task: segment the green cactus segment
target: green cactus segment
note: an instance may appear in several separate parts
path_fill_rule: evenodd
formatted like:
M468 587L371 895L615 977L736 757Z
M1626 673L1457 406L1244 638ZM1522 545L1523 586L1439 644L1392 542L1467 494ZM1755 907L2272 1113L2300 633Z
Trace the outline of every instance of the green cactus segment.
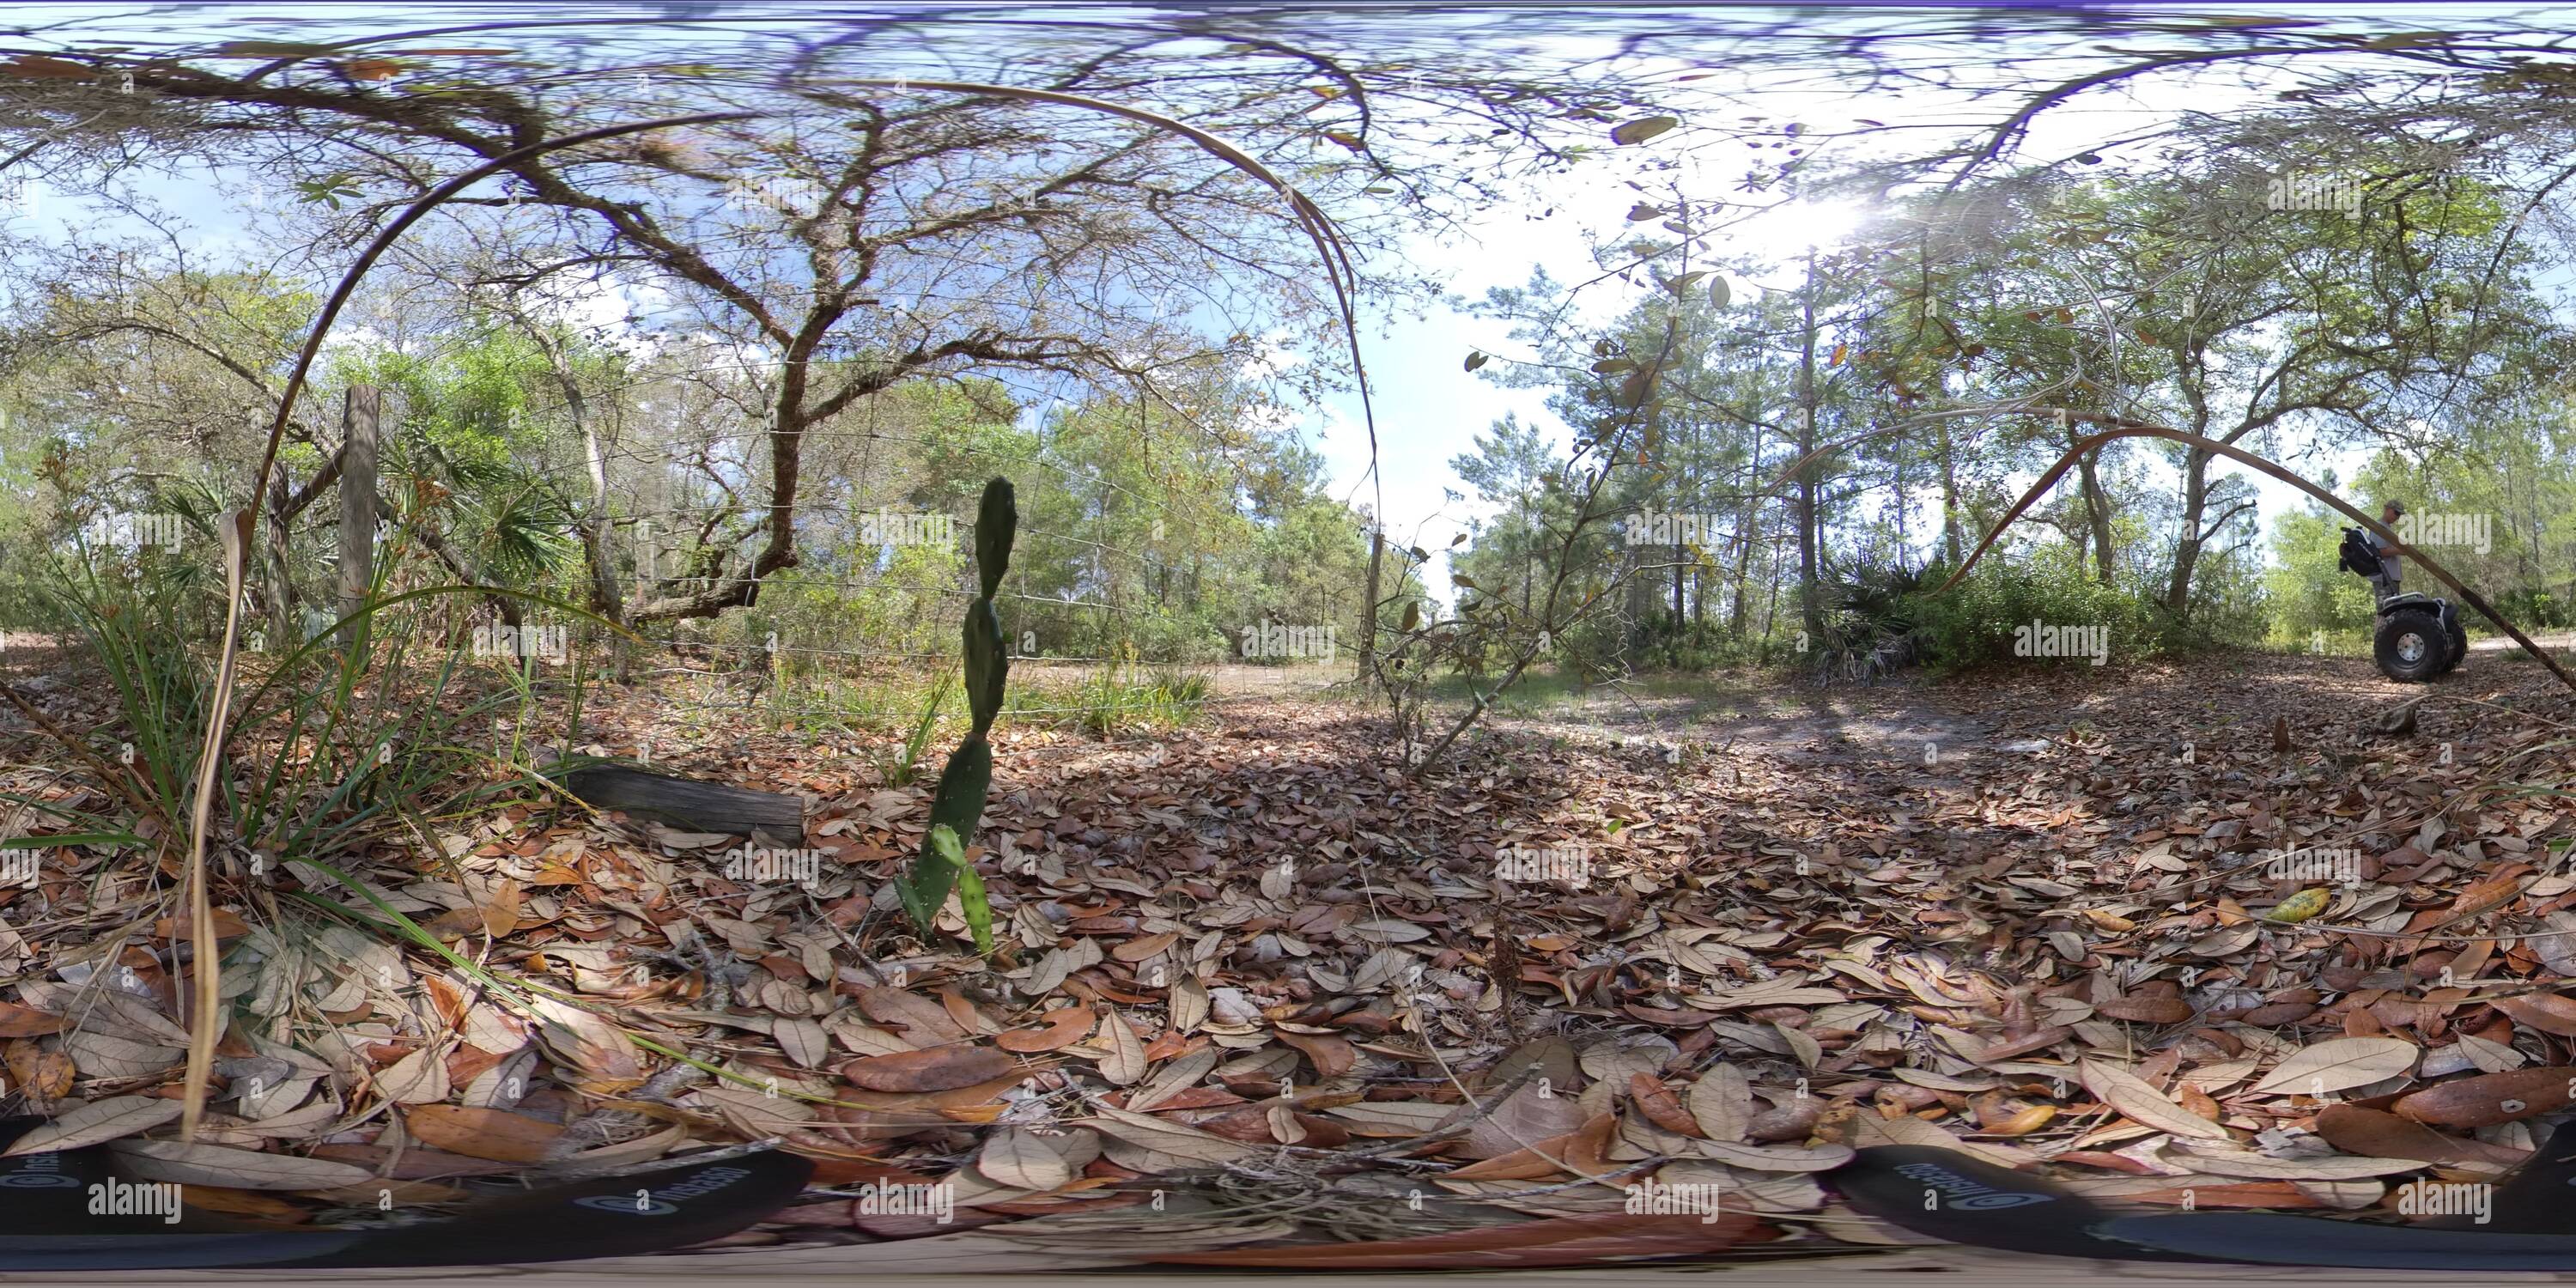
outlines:
M966 920L978 952L990 953L994 946L991 907L980 876L966 860L957 834L944 825L935 825L926 839L926 858L935 855L953 874Z
M988 732L1002 705L1009 660L998 618L989 600L979 599L969 606L963 628L966 681L974 736L979 737Z
M983 883L963 854L978 825L991 786L992 750L986 735L1002 707L1009 659L1000 622L992 601L1005 574L1016 533L1017 516L1012 484L996 477L985 486L974 534L981 596L969 606L963 626L963 657L972 729L951 756L934 791L930 829L909 875L896 879L897 890L908 916L924 934L934 931L934 919L953 887L958 892L979 953L993 951L991 910Z
M998 592L1015 539L1017 519L1014 488L1008 480L997 478L988 482L981 500L975 533L976 549L982 600L988 603Z
M927 928L933 925L939 906L939 902L930 902L926 905L920 890L919 878L923 868L933 861L927 855L917 858L913 873L899 876L893 882L907 917L918 927ZM944 902L945 890L943 885L941 902Z
M971 835L978 824L989 790L992 767L991 744L982 738L970 736L952 755L937 785L931 812L931 824L948 826L962 838Z
M958 838L973 834L986 800L991 774L991 744L972 736L951 755L936 788L931 811L932 831L946 830ZM910 881L905 884L906 910L925 931L953 885L957 867L941 860L927 843L914 864ZM916 912L913 900L918 900L924 907Z

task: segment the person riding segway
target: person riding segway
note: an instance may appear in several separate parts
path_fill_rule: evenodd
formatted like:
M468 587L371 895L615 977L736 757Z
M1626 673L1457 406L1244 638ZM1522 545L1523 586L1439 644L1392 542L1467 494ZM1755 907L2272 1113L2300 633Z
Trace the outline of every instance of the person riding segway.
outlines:
M2379 668L2389 679L2401 682L2427 681L2456 667L2465 655L2467 640L2455 606L2446 600L2401 589L2403 543L2362 528L2346 528L2341 554L2341 565L2372 583L2374 594L2374 655ZM2393 531L2407 510L2393 498L2383 505L2381 523Z

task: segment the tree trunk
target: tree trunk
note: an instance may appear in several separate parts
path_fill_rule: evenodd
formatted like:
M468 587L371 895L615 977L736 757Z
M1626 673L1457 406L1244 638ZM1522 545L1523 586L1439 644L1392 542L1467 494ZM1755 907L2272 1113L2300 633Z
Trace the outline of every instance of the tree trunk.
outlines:
M793 519L798 503L802 443L808 424L806 364L812 345L804 342L790 346L781 365L781 391L771 400L765 436L770 445L771 490L761 530L767 537L749 563L719 577L717 563L699 550L691 574L700 582L697 590L647 600L633 605L628 614L629 624L719 616L726 608L755 606L766 579L777 571L798 566L801 558L795 544Z
M1701 544L1693 545L1676 544L1675 554L1670 571L1669 622L1677 633L1684 619L1685 611L1686 556L1689 567L1695 567L1704 550L1709 534L1703 532ZM1677 494L1696 497L1697 493L1695 486L1685 486Z
M2179 619L2187 618L2192 578L2200 552L2200 531L2207 504L2207 469L2210 458L2206 452L2194 447L2186 455L2183 504L2179 527L2179 538L2166 597L2166 607Z
M555 369L567 399L567 409L582 435L590 489L589 504L579 531L589 578L589 609L615 625L625 626L624 603L614 564L606 454L597 426L574 375L558 363ZM632 653L622 640L612 636L606 643L612 657L612 679L621 684L632 682Z
M585 399L570 372L558 371L567 400L567 410L582 434L591 500L581 529L590 581L590 609L611 621L622 625L623 602L609 547L609 491L605 450Z
M1939 466L1941 486L1943 538L1947 564L1954 569L1964 561L1964 546L1959 519L1961 506L1957 479L1955 451L1946 420L1937 421Z
M1637 654L1646 637L1646 623L1659 599L1655 579L1645 574L1648 557L1642 547L1630 547L1624 558L1631 565L1626 571L1625 597L1627 622L1621 642L1621 652L1632 666L1635 662Z
M290 649L302 641L293 605L293 589L288 558L288 527L291 503L285 478L281 471L272 476L269 499L270 521L266 526L264 582L270 641L281 650Z
M1373 682L1373 671L1376 648L1376 628L1385 541L1382 528L1372 524L1372 549L1366 577L1364 615L1361 628L1358 680L1364 694Z
M1732 572L1732 601L1727 629L1731 637L1741 639L1746 626L1746 588L1756 525L1762 515L1760 501L1752 495L1754 486L1761 480L1761 441L1757 429L1753 443L1753 449L1744 480L1738 487L1738 492L1746 498L1738 514L1736 529L1737 547L1735 565Z
M341 505L339 537L339 609L343 618L355 613L366 603L373 585L381 397L378 388L353 384L346 392L344 407L345 448L339 486ZM352 649L364 649L369 633L363 623L351 629L344 643Z
M1778 620L1777 611L1781 581L1781 567L1784 551L1782 546L1775 544L1768 577L1768 592L1764 610L1764 627L1767 634L1774 629ZM1806 637L1811 641L1817 638L1811 633Z
M2107 585L2113 581L2114 567L2110 533L2108 502L2100 483L2098 468L2099 449L2083 454L2079 461L2080 492L2087 512L2091 548L2098 567L2098 580ZM2069 447L2077 440L2076 432L2070 424L2065 430Z
M1823 631L1818 589L1817 487L1814 466L1810 464L1800 470L1797 501L1800 606L1802 625L1812 639L1822 639ZM1816 439L1817 398L1815 364L1816 332L1814 300L1815 253L1812 247L1807 253L1806 288L1802 294L1802 352L1800 386L1800 415L1797 450L1801 459L1814 450Z
M2100 485L2095 454L2088 453L2079 464L2081 484L2086 496L2091 551L2096 564L2098 580L2106 585L2113 582L2115 573L2114 554L2111 539L2107 497Z
M1686 571L1683 560L1677 557L1674 561L1671 572L1670 615L1671 620L1676 626L1683 620L1685 612L1685 589ZM1693 564L1697 560L1694 553Z
M1753 536L1747 527L1739 544L1738 558L1733 573L1732 597L1729 615L1728 628L1731 635L1740 638L1746 626L1746 593Z

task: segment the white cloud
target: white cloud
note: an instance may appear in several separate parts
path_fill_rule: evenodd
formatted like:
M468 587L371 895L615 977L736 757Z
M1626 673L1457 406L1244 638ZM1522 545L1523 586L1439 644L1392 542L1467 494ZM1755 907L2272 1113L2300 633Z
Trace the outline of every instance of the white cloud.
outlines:
M522 303L536 320L572 327L640 358L658 352L661 342L657 336L636 326L633 319L646 318L669 308L669 293L649 283L630 283L612 274L590 279L558 279L522 294Z

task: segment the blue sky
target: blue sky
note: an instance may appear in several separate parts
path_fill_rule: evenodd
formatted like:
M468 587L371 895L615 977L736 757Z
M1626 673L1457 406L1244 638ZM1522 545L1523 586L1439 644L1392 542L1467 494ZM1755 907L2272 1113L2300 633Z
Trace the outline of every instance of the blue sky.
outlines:
M1544 428L1563 447L1565 427L1545 409L1546 389L1507 389L1462 366L1470 349L1503 355L1515 351L1504 323L1443 307L1422 320L1399 322L1391 334L1366 331L1362 350L1374 374L1386 512L1391 536L1435 553L1430 589L1448 598L1446 554L1451 538L1483 510L1473 497L1450 503L1443 489L1467 490L1447 464L1506 413ZM1474 301L1490 287L1522 285L1536 263L1561 282L1596 274L1584 237L1626 227L1625 211L1640 196L1606 168L1603 174L1540 197L1556 214L1542 219L1526 204L1497 209L1470 226L1472 236L1453 242L1416 240L1403 252L1410 263L1449 273L1454 294ZM2026 146L2033 156L2070 153L2167 118L2177 94L2155 94L2075 104L2039 119ZM1752 255L1778 266L1749 283L1729 275L1740 300L1768 285L1794 286L1796 258L1819 220L1807 210L1785 210L1762 218L1726 236L1723 252ZM1368 448L1355 397L1343 397L1304 424L1331 466L1338 494L1366 505ZM1862 116L1891 123L1959 120L1955 103L1930 100L1896 104L1811 96L1803 103L1767 102L1774 116L1793 116L1818 131L1839 128ZM2228 467L2257 487L2266 532L2271 515L2306 504L2304 495L2261 474ZM1585 301L1588 317L1607 321L1637 298L1605 286ZM1698 197L1727 194L1733 179L1684 168L1683 189ZM1829 211L1824 224L1848 228L1860 212L1846 208ZM2347 452L2332 463L2348 478L2361 457ZM1917 499L1926 533L1935 527L1927 498ZM2203 110L2216 105L2205 88L2194 100Z
M1441 551L1476 512L1474 499L1452 504L1443 492L1460 485L1447 463L1505 413L1563 434L1544 408L1544 390L1509 390L1461 369L1467 351L1510 352L1503 324L1444 307L1419 320L1372 318L1363 333L1379 422L1380 478L1389 530L1396 539ZM1584 234L1624 227L1624 211L1637 195L1623 184L1625 162L1654 149L1615 149L1598 170L1525 202L1488 210L1457 239L1416 239L1401 250L1409 266L1447 275L1453 291L1472 300L1492 286L1519 285L1540 264L1561 280L1591 275ZM25 28L76 17L81 39L109 38L121 22L156 31L212 20L227 35L326 39L375 27L387 12L371 5L310 5L236 8L16 5L0 21ZM2042 117L2025 147L2030 156L2062 155L2138 129L2185 107L2223 111L2229 92L2259 102L2271 88L2148 82L2136 89L2079 101ZM1826 130L1864 116L1901 125L1961 121L1961 103L1923 95L1867 103L1774 88L1767 89L1763 111ZM1345 394L1304 416L1302 428L1324 455L1339 494L1361 503L1374 500L1357 398ZM593 5L413 7L397 20L406 29L452 20L720 11L730 16L798 11L792 6ZM154 180L145 190L189 215L204 246L214 250L240 234L242 212L207 199L216 183ZM1786 258L1805 240L1790 220L1774 220L1731 236L1724 251ZM93 216L41 191L36 216L17 225L60 231L64 220ZM2254 475L2265 518L2304 501L2294 491ZM651 44L693 38L694 28L617 28L616 38ZM1681 177L1694 196L1724 195L1734 177L1684 170ZM1630 302L1605 287L1587 301L1595 317L1613 316ZM2349 13L2349 7L2238 7L2237 12ZM2464 6L2418 7L2460 21L2474 12ZM1446 595L1446 568L1435 568L1430 586ZM2331 462L2348 478L2358 458ZM1085 10L1079 17L1114 17L1115 11Z

